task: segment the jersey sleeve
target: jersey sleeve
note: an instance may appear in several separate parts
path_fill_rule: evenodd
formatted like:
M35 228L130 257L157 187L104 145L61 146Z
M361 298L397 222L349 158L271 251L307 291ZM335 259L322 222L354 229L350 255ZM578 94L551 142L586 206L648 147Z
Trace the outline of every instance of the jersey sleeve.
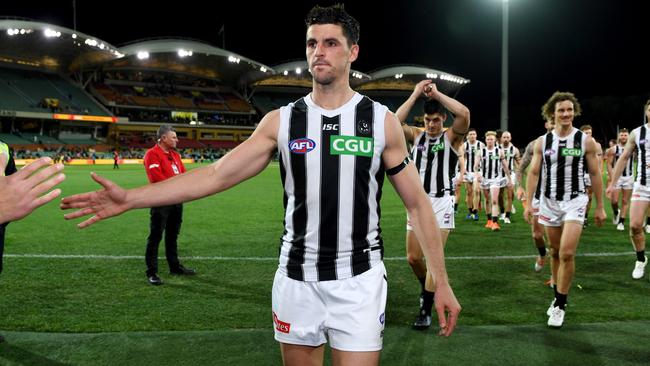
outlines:
M144 160L145 170L150 183L154 183L165 180L165 176L163 174L162 163L158 155L153 153L146 153Z

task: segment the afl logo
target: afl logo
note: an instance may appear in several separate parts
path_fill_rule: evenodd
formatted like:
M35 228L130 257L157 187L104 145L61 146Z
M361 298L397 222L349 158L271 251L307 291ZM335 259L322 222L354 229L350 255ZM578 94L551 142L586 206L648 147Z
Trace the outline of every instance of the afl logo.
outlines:
M310 139L306 138L299 138L301 139L296 139L289 142L289 149L292 153L301 154L305 154L313 150L316 145L314 141Z
M639 144L645 144L649 141L646 139L640 139L639 142Z
M548 156L555 154L555 150L551 149L547 149L547 151L546 149L544 153L547 157Z

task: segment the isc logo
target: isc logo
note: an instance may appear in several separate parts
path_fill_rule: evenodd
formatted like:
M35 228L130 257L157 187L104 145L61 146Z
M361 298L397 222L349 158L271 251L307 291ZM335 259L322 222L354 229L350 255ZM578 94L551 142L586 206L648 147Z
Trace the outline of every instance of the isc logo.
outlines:
M314 141L310 139L306 138L299 138L301 139L296 139L289 142L289 150L293 153L301 154L305 154L313 150L316 145Z
M371 157L373 156L374 142L373 138L352 136L334 135L330 137L330 153L334 155L353 155Z
M324 131L338 131L339 129L339 125L337 124L325 123L327 124L323 124L322 129Z

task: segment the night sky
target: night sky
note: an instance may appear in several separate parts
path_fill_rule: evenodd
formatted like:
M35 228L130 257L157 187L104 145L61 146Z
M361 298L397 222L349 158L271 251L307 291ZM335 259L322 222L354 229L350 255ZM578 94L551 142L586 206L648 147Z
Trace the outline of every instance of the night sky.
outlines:
M555 90L574 92L583 105L584 113L574 124L590 123L596 128L595 137L601 140L612 137L617 126L632 128L642 124L642 105L650 96L650 79L643 65L650 34L648 17L643 5L648 1L625 0L509 0L509 7L509 89L509 122L514 142L520 146L543 131L539 108ZM365 72L396 64L418 64L470 78L472 82L463 88L457 98L472 111L472 124L481 131L498 128L500 112L502 0L485 0L375 1L345 1L346 10L361 22L360 56L352 68ZM313 4L330 5L333 1L267 1L264 5L251 1L234 1L226 8L221 1L179 1L177 5L160 6L160 1L113 0L105 2L77 0L77 29L117 46L140 38L170 36L191 37L222 47L222 38L218 30L225 24L225 48L270 66L304 57L304 17ZM0 15L25 17L73 28L72 4L72 0L41 2L1 1ZM95 10L100 2L106 8Z

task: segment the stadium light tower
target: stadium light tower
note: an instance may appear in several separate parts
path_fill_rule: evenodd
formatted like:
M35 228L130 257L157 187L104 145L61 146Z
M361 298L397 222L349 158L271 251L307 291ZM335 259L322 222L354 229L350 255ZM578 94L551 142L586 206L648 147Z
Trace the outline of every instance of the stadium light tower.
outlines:
M500 123L500 129L504 131L508 130L508 20L509 0L502 0L502 46L501 69L501 100Z

